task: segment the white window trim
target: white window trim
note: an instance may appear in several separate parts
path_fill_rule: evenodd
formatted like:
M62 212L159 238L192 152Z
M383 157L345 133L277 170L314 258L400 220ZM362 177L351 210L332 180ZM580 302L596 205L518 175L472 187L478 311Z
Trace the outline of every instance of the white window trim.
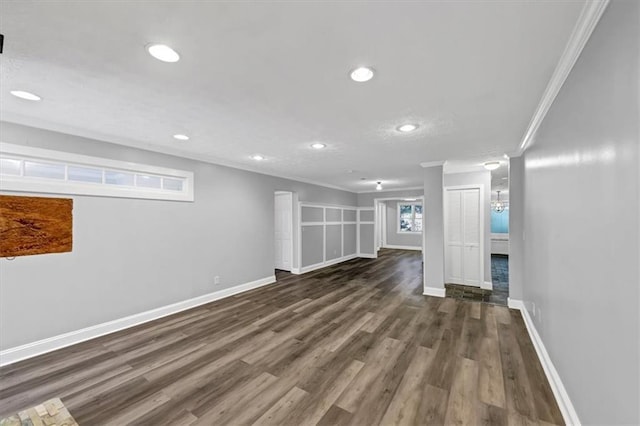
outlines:
M401 230L400 225L401 218L400 215L400 205L410 205L414 206L418 205L422 206L422 203L413 201L409 202L407 201L397 202L397 214L396 218L397 226L397 234L407 235L411 235L413 234L417 235L421 235L423 231L405 231ZM412 215L414 221L415 219L415 207L412 207ZM424 212L423 214L423 230L424 228Z
M0 191L8 191L82 195L161 200L194 202L194 176L193 172L162 167L77 154L66 152L0 142L0 157L6 158L29 159L46 163L52 163L63 164L67 166L93 167L126 172L155 175L162 177L182 179L183 183L182 191L113 185L102 183L94 183L42 178L19 175L0 175Z

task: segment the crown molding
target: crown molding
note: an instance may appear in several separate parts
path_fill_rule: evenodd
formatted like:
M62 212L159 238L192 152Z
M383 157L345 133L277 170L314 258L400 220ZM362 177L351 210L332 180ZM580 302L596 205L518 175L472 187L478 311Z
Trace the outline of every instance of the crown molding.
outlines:
M101 134L97 136L91 132L69 126L61 125L44 120L34 120L21 115L10 113L3 113L2 122L24 126L39 130L49 131L73 136L85 138L104 143L107 143L171 156L230 168L309 184L356 194L357 191L334 185L291 175L262 170L260 168L222 159L206 154L195 154L184 150L125 139L111 135ZM35 124L31 121L38 121Z
M610 0L590 0L586 1L562 55L556 67L527 129L517 152L517 156L521 155L525 150L533 144L536 133L556 98L561 88L568 77L596 26L609 3Z
M375 190L371 191L371 190L357 192L358 194L375 193L396 192L408 191L415 190L422 190L425 188L421 186L417 186L415 187L394 188L379 190Z
M439 166L445 166L443 165L447 162L445 161L433 161L431 162L424 162L420 163L420 166L424 168L434 167Z

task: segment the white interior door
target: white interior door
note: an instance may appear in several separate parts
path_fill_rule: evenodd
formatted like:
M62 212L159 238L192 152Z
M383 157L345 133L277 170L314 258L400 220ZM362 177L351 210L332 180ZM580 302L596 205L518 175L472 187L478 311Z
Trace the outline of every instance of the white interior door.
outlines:
M464 284L474 286L480 287L482 282L481 271L480 240L480 193L479 189L464 190L462 195L463 201L463 209L464 253L463 257L464 261L463 270Z
M292 193L283 192L275 194L275 268L280 270L291 271L292 265L292 216L293 206Z
M447 197L447 201L446 252L446 281L449 283L464 284L463 269L464 239L462 215L462 191L453 190L446 191Z
M445 263L446 281L450 283L461 284L480 287L482 283L481 225L480 188L453 190L446 190L446 205L447 209L446 222L446 234Z

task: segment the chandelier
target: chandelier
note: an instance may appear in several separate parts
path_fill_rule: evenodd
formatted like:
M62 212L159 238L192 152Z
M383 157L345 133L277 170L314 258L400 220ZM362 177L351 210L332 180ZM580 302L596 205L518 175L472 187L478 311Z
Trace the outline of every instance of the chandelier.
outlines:
M497 193L497 200L494 202L492 202L492 208L495 212L500 213L504 211L506 207L506 203L500 200L500 190L498 190Z

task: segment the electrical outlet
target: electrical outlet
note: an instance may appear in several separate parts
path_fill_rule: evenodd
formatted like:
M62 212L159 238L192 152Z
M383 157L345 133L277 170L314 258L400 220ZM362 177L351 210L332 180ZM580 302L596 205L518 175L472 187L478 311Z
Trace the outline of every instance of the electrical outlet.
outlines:
M214 283L215 285L219 285L220 283L220 278L219 276L215 276L214 279Z

